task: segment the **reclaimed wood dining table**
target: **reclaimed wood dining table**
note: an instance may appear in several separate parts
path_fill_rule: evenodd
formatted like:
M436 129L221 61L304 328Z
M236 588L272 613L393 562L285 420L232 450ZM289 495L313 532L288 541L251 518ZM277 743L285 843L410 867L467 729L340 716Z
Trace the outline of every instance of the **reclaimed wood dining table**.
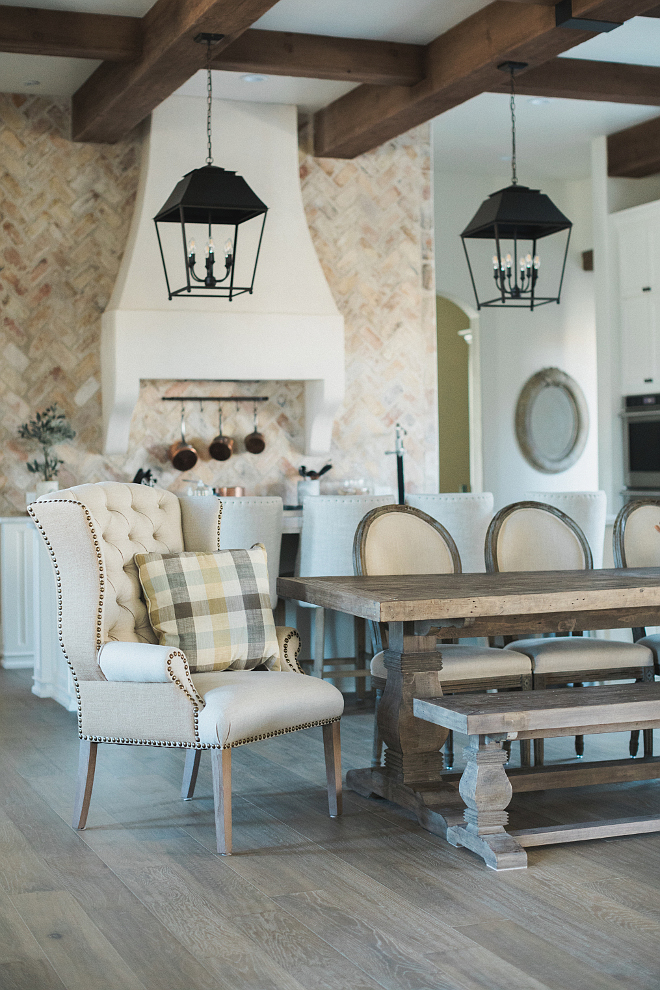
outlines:
M377 715L380 733L386 746L384 766L350 770L346 778L347 786L365 796L381 796L413 811L424 828L441 835L462 820L464 807L457 790L461 774L446 771L441 750L449 730L414 716L414 700L442 697L442 646L437 640L539 633L559 633L660 625L660 568L357 577L285 577L278 580L278 595L389 625L384 661L389 674ZM516 768L507 773L514 791L660 778L660 757L648 756L639 759L580 764L557 768L550 766Z

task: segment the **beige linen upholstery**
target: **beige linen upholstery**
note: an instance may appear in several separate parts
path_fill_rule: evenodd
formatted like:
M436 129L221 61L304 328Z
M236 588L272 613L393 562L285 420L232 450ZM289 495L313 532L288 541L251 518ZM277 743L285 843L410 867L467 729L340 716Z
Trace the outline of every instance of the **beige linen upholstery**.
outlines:
M660 567L660 532L656 528L660 523L660 508L654 504L640 504L626 517L623 538L624 561L622 566L633 567Z
M585 568L585 556L579 540L561 519L540 508L522 508L507 517L502 524L497 541L498 567L500 572L535 570L580 570Z
M412 494L406 496L406 503L425 512L445 527L452 536L457 546L461 560L463 572L485 572L484 551L484 543L487 530L493 514L494 497L491 492L471 493L456 493Z
M423 517L410 513L386 512L375 518L369 531L369 538L364 548L365 574L426 574L451 573L453 569L452 555L441 533L430 527Z
M580 680L580 674L586 674L595 670L620 669L626 667L653 667L652 651L640 642L636 644L611 640L595 639L584 637L557 637L550 639L540 639L518 640L504 648L524 654L531 659L534 672L538 674L570 672L576 680Z
M55 568L58 594L60 643L72 671L78 702L78 722L81 741L79 776L73 827L85 828L92 787L98 742L183 747L195 751L186 762L183 796L192 797L200 750L212 749L218 852L231 852L231 800L229 748L263 737L294 731L308 725L323 725L330 814L341 814L341 788L338 721L343 709L343 697L335 687L301 675L296 659L300 643L296 630L287 628L275 630L283 671L236 671L245 678L223 684L228 672L215 672L196 688L185 654L178 649L158 646L141 596L134 553L219 552L220 502L215 498L191 498L182 503L173 493L132 484L104 483L77 487L44 496L28 508L49 549Z
M530 664L527 657L513 651L484 648L476 648L466 645L444 644L439 647L442 658L441 678L443 686L453 681L513 676L524 676L530 673ZM371 662L371 675L387 679L387 669L384 662L384 653L381 651L374 656Z
M596 491L552 492L536 492L532 491L525 493L524 498L551 505L561 510L577 523L588 541L592 554L594 568L602 568L605 536L607 505L607 496L603 490Z
M317 725L326 724L341 717L343 710L343 695L328 682L290 672L274 676L271 672L257 671L225 671L194 674L192 679L198 692L204 697L204 709L200 712L198 726L200 744L204 747L230 748L254 741Z

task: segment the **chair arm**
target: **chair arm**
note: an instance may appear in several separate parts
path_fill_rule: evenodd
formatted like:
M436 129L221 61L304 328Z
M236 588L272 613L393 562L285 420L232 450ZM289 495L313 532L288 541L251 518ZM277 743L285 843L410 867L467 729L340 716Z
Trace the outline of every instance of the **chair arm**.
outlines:
M276 627L276 631L280 652L281 670L286 671L291 671L303 674L304 672L297 663L297 658L299 654L301 646L301 640L297 630L291 627Z
M192 681L187 659L184 653L177 649L159 645L135 642L121 642L113 641L103 645L98 653L98 663L107 681L117 681L147 683L163 683L172 682L180 687L194 705L204 708L204 700L197 692Z

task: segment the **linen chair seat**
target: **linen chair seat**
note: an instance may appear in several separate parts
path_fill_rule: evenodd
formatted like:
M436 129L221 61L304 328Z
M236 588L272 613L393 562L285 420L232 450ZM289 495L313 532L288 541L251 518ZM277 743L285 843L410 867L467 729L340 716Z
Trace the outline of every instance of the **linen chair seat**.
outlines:
M292 672L281 672L228 670L224 671L193 674L191 678L196 690L204 699L204 708L199 712L198 723L199 740L202 745L227 748L317 725L326 724L340 717L343 711L343 696L331 683Z
M585 680L581 675L598 670L653 667L653 654L650 648L641 642L635 644L608 640L592 639L585 637L557 637L550 639L535 639L517 640L505 647L505 651L515 650L515 652L524 654L530 659L534 674L559 673L566 673L568 680L575 681Z
M446 682L486 678L490 677L523 676L531 673L531 664L529 658L512 650L505 651L495 648L448 644L439 646L442 658L441 682ZM381 651L372 658L371 665L372 676L387 679L388 672L384 662L384 653Z
M638 640L635 645L646 647L651 651L656 672L659 668L660 646L660 634L651 634L653 635L646 636Z

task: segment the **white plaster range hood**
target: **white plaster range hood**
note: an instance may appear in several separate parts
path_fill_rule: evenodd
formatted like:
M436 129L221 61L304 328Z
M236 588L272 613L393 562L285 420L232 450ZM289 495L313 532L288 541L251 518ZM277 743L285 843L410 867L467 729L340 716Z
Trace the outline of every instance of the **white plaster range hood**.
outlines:
M253 293L231 301L205 298L168 300L153 219L178 181L187 172L205 163L205 98L173 95L155 110L144 142L140 186L129 238L114 291L102 320L102 374L105 453L125 453L128 448L130 423L142 379L305 380L305 454L323 454L329 451L333 420L344 394L344 319L339 315L314 249L304 215L299 178L296 107L213 100L215 164L239 172L269 208Z

